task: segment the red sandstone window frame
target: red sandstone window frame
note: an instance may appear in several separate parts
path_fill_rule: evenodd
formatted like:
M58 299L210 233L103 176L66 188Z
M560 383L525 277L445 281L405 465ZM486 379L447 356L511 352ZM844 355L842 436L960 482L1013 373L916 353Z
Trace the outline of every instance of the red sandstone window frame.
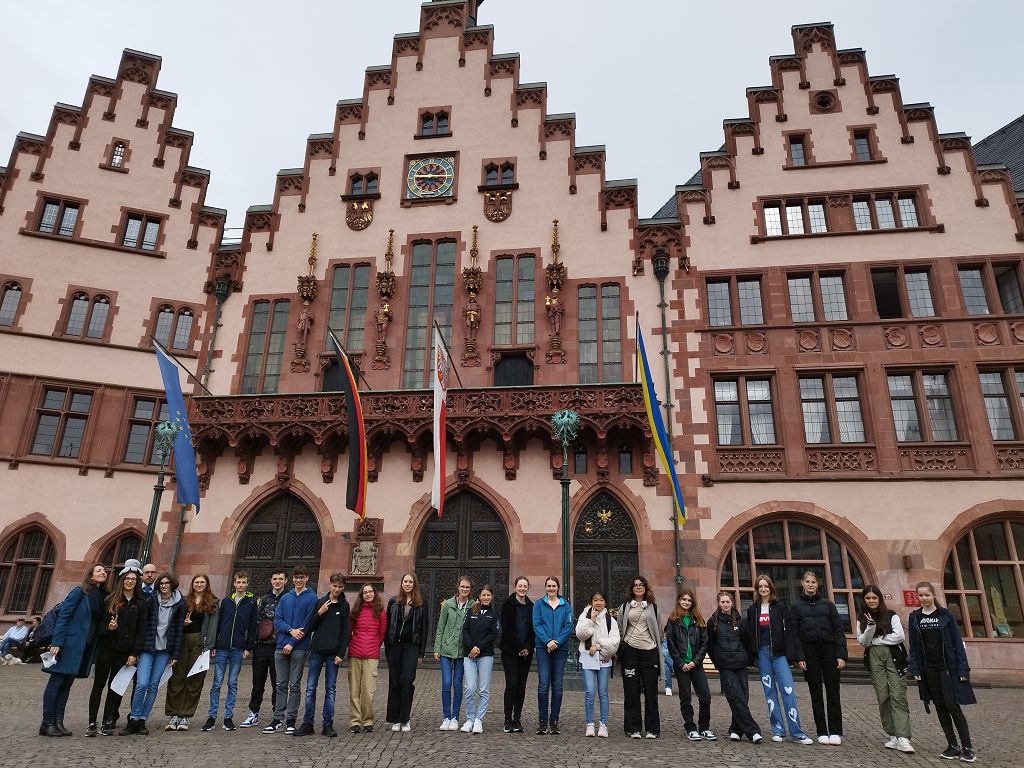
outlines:
M121 447L119 463L129 465L145 467L150 466L158 466L160 462L155 450L155 428L158 423L169 419L170 415L167 409L166 399L155 395L140 393L131 393L131 410L128 414L125 423L125 430ZM135 433L135 427L142 427L146 428L145 443L142 449L141 460L129 460L129 453ZM152 410L149 417L139 415L139 402L146 402L152 405ZM173 457L168 456L168 465Z
M417 128L413 138L420 139L445 138L452 136L452 104L439 106L425 107L419 109L417 119Z
M327 324L323 332L324 337L323 350L333 354L334 349L327 330L335 330L347 353L356 353L364 351L366 346L366 329L369 312L370 284L374 266L368 261L354 261L352 262L332 262L328 268L331 279L329 284ZM335 305L336 295L339 291L336 283L338 276L343 270L348 272L344 293L345 298L344 305ZM358 293L362 295L363 307L353 307L353 298ZM360 270L365 270L366 279L365 284L355 284Z
M263 298L251 298L246 311L247 324L239 385L239 394L272 394L277 393L284 362L285 346L290 326L291 299L287 298ZM255 329L257 307L267 304L267 320L265 329L257 333ZM273 348L272 344L275 334L281 341L279 350ZM268 373L268 366L276 358L277 370ZM258 348L253 348L258 336L262 336ZM268 378L273 380L272 386L268 389ZM281 322L281 327L274 327L277 320ZM255 370L250 370L250 363L254 364ZM283 306L283 314L278 313Z
M706 311L706 324L708 328L749 327L763 326L768 322L767 317L768 307L764 299L764 275L759 272L739 272L737 273L706 273L704 284L704 295ZM726 285L729 299L729 323L713 323L711 285ZM758 287L758 293L761 317L760 321L745 320L745 305L740 295L740 283L756 283Z
M200 312L195 305L161 299L155 299L148 326L148 331L140 348L151 348L154 341L158 341L165 349L177 354L194 355L193 346L199 331L198 321ZM157 338L157 333L160 328L160 322L164 314L171 314L171 322L166 335L164 339ZM179 346L179 337L181 333L182 316L190 316L192 320L183 346Z
M481 174L479 187L480 191L499 189L517 189L519 185L517 174L517 157L492 157L483 159L481 163ZM493 179L488 176L492 168L495 174Z
M719 450L744 447L776 447L781 446L779 431L779 421L775 402L778 396L776 372L750 372L743 374L714 374L711 381L712 399L715 409L715 433L716 445ZM758 442L754 438L750 413L749 389L748 382L768 381L769 393L769 400L756 400L755 403L768 403L770 407L772 438L771 442ZM738 442L721 442L720 406L732 404L736 404L740 430ZM736 384L737 400L719 399L719 383Z
M342 200L353 199L364 199L368 198L379 199L380 193L381 167L350 168L347 172L346 192Z
M539 253L528 251L519 253L502 253L494 257L494 319L492 327L494 346L506 349L535 349L537 334L537 289L541 258ZM525 259L530 259L533 263L532 276L533 300L529 302L520 298L520 285L521 281L520 262ZM499 301L498 282L499 265L512 261L512 280L503 282L511 282L511 293L509 301ZM509 328L509 340L499 341L499 323L498 308L499 304L508 304L510 308L509 322L500 324ZM521 302L524 306L528 303L533 305L528 321L521 318ZM529 325L529 338L520 338L520 332L526 330Z
M401 381L403 390L428 388L430 384L430 374L433 369L433 362L430 358L430 351L433 347L433 323L438 315L438 308L447 308L448 314L447 322L438 322L446 342L451 346L452 330L456 308L455 278L459 263L459 251L464 244L454 236L443 235L432 237L415 237L410 239L408 249L409 279L405 281L407 286L402 344ZM451 244L453 251L452 262L451 305L437 304L438 288L437 280L438 254L440 246ZM422 327L424 335L422 346L416 342L416 337L408 322L412 307L412 289L425 287L427 291L425 304L415 307L425 307L425 326L416 326L417 333ZM430 276L429 285L413 285L412 279L415 268L414 261L417 257L416 250L419 246L430 246ZM410 355L419 355L419 362L412 365Z
M123 567L127 559L138 559L141 554L143 543L142 535L132 529L127 529L121 531L111 538L103 548L98 562L107 570L109 576L115 576Z
M32 279L14 275L0 274L0 331L15 332L24 330L19 323L32 296L31 291ZM10 305L12 300L8 292L15 289L18 291L17 303L13 307L13 314ZM10 322L5 322L8 318Z
M1024 282L1021 277L1024 273L1024 264L1020 258L997 257L984 259L972 258L954 260L953 264L957 274L957 283L961 298L964 315L970 317L980 317L1002 315L1017 315L1024 314L1024 306L1018 311L1007 310L1007 303L998 278L1012 271L1018 300L1024 295ZM981 273L988 313L972 313L968 311L967 303L959 273L966 269L978 269Z
M851 155L851 161L858 164L883 161L878 142L875 124L848 126ZM867 141L867 155L862 157L858 141Z
M790 321L796 325L850 322L850 305L847 287L847 274L844 269L826 268L811 268L786 273L787 303ZM797 320L794 315L793 298L791 288L791 280L807 278L809 282L814 318L805 320ZM844 318L827 318L827 309L822 288L822 281L828 278L839 278L842 290Z
M1003 444L1021 441L1024 436L1024 367L979 365L978 370L979 380L979 388L989 430L990 437L993 443ZM1002 387L1002 395L1007 401L1010 424L1013 434L1009 437L996 437L992 429L992 414L989 409L988 402L990 397L995 398L995 394L987 395L981 378L985 374L998 376Z
M25 446L24 454L55 460L83 461L91 442L91 419L98 390L85 386L43 383L38 386L35 400L33 428ZM81 422L77 445L71 448L67 441L68 423ZM44 418L49 418L47 427L53 426L53 435L47 450L43 450L46 439L41 432ZM82 399L86 396L89 401L83 406ZM59 405L56 399L62 395Z
M985 578L985 569L991 573L994 569L1010 570L1010 582L1015 587L1017 611L1024 600L1024 552L1021 547L1024 537L1024 520L1018 515L1006 515L984 520L973 526L958 539L948 552L943 573L943 593L946 604L956 619L965 641L995 641L1020 638L1013 634L1014 626L1008 621L1004 624L997 622L991 596L991 588L1001 585ZM980 558L976 539L979 533L987 529L988 533L986 546L998 547L1000 542L1006 547L1006 557ZM1005 591L1000 595L1005 618L1007 602ZM994 551L985 554L1001 554ZM1017 629L1021 623L1018 617Z
M811 139L811 130L800 130L783 132L783 137L786 159L785 168L800 168L812 166L816 164L813 152L813 143ZM801 148L799 153L795 151L795 144Z
M940 366L924 368L908 368L904 366L892 366L883 369L885 392L890 404L889 418L893 428L893 436L898 446L906 446L917 447L927 445L938 445L947 446L970 442L969 426L963 415L967 411L954 366ZM896 416L893 404L893 396L889 379L898 376L911 376L912 398L915 406L918 427L920 431L921 440L900 439L896 424ZM923 379L925 375L945 375L949 401L955 437L947 439L936 439L929 404L929 396L925 389ZM912 399L906 395L897 397L898 400L907 401ZM940 395L933 395L934 399L940 399Z
M56 563L56 549L54 541L46 530L37 525L31 525L20 529L11 534L0 547L0 614L13 615L40 615L48 609L48 595ZM22 590L25 594L24 609L11 610L11 600L19 581L23 586ZM26 551L26 538L33 534L43 536L38 556Z
M118 137L113 137L110 144L105 148L104 159L99 165L100 169L122 173L129 173L128 165L131 155L130 142L126 139Z
M165 215L145 211L122 208L122 216L117 229L118 233L117 240L118 247L126 250L148 254L160 254L165 236L165 222L169 218ZM138 221L138 228L134 233L134 243L128 242L131 235L131 223ZM150 239L149 234L151 225L156 225L155 236Z
M577 340L579 359L577 371L579 383L620 383L623 379L623 365L624 357L622 347L623 341L626 337L625 319L623 315L624 286L620 281L607 281L599 283L588 282L577 285L576 296L577 318L578 327ZM615 340L608 341L604 332L605 328L604 305L605 289L617 288L618 322L619 329L618 348L619 358L617 362L619 369L617 376L606 371L606 367L617 365L615 361L605 360L605 352L612 348ZM584 316L582 308L582 292L586 289L594 289L595 293L594 298L596 312L594 320L595 328L593 339L588 335L585 340L583 324L591 319ZM595 360L591 362L584 362L584 344L593 344L595 348ZM584 365L595 368L593 380L584 376Z
M64 240L75 240L80 238L84 211L87 201L83 199L40 192L38 195L36 209L32 218L34 225L31 231L36 235ZM46 213L50 205L57 206L51 223ZM76 210L69 228L65 220L70 209Z
M70 286L63 302L63 308L53 335L69 340L77 340L92 343L109 343L111 335L113 319L119 309L116 304L117 292L79 286ZM97 306L105 303L108 308L102 320L103 325L101 335L95 335L95 314ZM87 304L79 329L75 333L72 321L79 322L75 315L78 311L77 303L84 299Z
M944 313L941 291L936 291L934 277L938 266L932 262L903 262L899 263L883 262L868 265L868 275L872 284L872 299L877 319L884 320L906 319L913 320L924 320L941 317ZM893 272L900 303L900 315L883 315L879 308L878 294L874 276ZM932 307L932 314L915 314L909 288L907 284L908 274L922 274L926 276L929 300Z
M863 378L863 371L831 369L827 370L801 370L797 371L797 398L801 405L801 413L805 446L819 448L869 445L871 420L869 410L865 401L865 388ZM820 401L824 404L830 439L826 441L813 441L808 438L807 427L807 416L803 406L805 402L811 402L810 398L805 398L800 382L812 379L822 379L823 397ZM853 378L856 389L856 398L846 397L839 398L843 402L857 401L863 440L843 440L834 382L836 378Z

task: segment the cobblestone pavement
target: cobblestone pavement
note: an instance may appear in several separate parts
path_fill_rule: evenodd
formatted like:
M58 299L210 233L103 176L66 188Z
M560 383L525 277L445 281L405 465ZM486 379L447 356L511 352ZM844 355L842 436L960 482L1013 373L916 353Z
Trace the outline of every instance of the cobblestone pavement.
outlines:
M418 766L542 766L554 768L622 768L683 765L698 761L704 766L769 766L773 768L814 768L960 765L937 758L945 743L934 714L926 715L913 689L910 693L915 756L884 749L873 691L868 685L846 685L843 689L845 735L842 747L765 742L761 746L727 741L729 710L723 697L715 695L712 702L712 728L722 737L717 741L691 743L683 737L677 697L660 696L663 736L657 740L631 740L622 733L622 695L620 678L611 680L610 739L584 739L582 692L566 690L559 736L535 736L536 674L531 675L524 725L531 726L525 735L502 733L503 674L495 672L490 709L482 736L439 731L439 671L423 669L419 672L410 734L394 733L379 720L373 734L348 734L348 688L345 670L339 675L336 724L338 739L320 737L317 716L317 735L299 739L280 734L265 735L256 729L227 732L220 729L206 734L199 730L207 712L210 675L191 731L164 733L162 690L147 737L84 737L90 680L75 682L65 722L75 736L61 739L37 737L41 694L46 679L37 666L0 667L0 742L4 764L62 768L74 766L160 767L237 766L344 766L354 768L414 768ZM1024 723L1024 693L1018 689L979 689L979 704L966 709L981 765L1008 767L1022 764L1015 744ZM251 676L247 667L240 677L236 724L245 717ZM751 680L751 709L767 734L763 699ZM382 669L375 702L375 711L382 714L386 698L386 671ZM812 723L806 688L798 681L802 720ZM264 703L264 718L269 715L269 702Z

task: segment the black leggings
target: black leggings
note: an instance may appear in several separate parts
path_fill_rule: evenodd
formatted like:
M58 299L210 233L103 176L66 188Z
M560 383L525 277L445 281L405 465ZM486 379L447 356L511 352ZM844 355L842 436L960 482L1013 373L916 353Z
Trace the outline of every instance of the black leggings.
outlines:
M102 642L98 647L95 665L94 678L89 700L88 723L96 723L100 703L104 690L108 690L104 710L103 722L114 721L123 697L108 688L110 683L127 661L129 654L111 650Z
M964 714L960 706L956 701L955 694L952 689L952 683L945 668L928 667L924 671L925 682L942 729L949 745L957 746L957 733L963 748L973 748L968 725Z
M526 693L526 685L533 659L533 653L523 656L502 652L501 658L505 676L504 709L504 720L520 721Z

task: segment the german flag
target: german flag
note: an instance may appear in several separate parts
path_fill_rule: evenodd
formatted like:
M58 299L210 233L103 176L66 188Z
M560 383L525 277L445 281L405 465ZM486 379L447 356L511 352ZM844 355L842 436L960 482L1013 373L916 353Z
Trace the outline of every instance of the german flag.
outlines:
M361 520L365 518L365 507L367 484L367 454L364 422L356 375L351 363L333 331L329 331L330 337L338 356L338 361L342 374L342 389L346 405L348 437L348 481L346 499L346 507L359 516Z

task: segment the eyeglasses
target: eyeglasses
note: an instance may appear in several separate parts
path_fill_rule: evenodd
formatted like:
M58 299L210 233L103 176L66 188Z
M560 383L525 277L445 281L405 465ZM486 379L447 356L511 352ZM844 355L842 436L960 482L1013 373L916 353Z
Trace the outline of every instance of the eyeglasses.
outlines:
M157 585L161 587L166 586L170 587L171 586L171 582L167 581L162 581Z

